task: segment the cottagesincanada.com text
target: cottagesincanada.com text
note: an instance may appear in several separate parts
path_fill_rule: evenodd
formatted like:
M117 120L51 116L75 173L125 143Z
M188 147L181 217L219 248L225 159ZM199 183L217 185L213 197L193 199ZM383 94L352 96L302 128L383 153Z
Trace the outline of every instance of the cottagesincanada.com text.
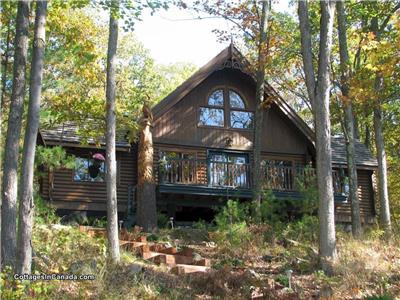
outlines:
M48 280L93 280L96 278L95 275L89 274L85 275L67 274L14 274L14 279L17 280L27 280L31 281Z

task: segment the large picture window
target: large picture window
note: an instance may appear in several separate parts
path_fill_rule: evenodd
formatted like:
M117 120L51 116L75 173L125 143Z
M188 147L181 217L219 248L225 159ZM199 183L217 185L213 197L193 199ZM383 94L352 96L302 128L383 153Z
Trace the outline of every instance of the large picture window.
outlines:
M104 161L100 161L92 159L87 158L77 157L75 160L74 178L73 176L74 181L97 182L105 182L105 165Z
M199 114L199 126L221 127L225 127L239 129L252 129L254 126L254 113L247 110L245 101L243 99L238 93L230 89L217 89L211 93L207 100L207 106L200 107ZM228 100L224 101L227 96Z

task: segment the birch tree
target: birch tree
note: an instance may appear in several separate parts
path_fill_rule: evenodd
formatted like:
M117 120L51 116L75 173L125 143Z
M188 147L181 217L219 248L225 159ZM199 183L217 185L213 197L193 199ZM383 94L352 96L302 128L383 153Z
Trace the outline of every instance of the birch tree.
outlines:
M389 201L387 171L387 160L384 142L383 129L383 116L382 107L383 99L380 98L384 87L384 78L380 72L376 72L374 86L376 97L373 109L373 121L375 142L378 164L378 186L380 206L380 221L388 238L391 234L391 222ZM378 17L374 16L371 21L371 29L375 36L377 41L380 42L381 31L383 31L384 27L379 28Z
M318 213L319 217L319 253L323 270L328 273L332 273L332 264L337 258L335 229L334 212L334 200L332 180L331 137L331 130L329 104L331 83L330 82L330 59L332 44L332 36L335 6L335 1L320 1L321 18L320 23L318 65L316 76L313 65L313 55L312 51L308 1L299 1L298 11L300 24L302 57L307 89L312 106L314 118L316 137L316 151L317 181L319 201Z
M33 187L34 163L36 147L36 143L39 125L39 118L43 70L43 64L45 48L45 27L47 7L47 1L36 1L36 11L34 35L32 59L30 75L29 106L25 134L23 152L21 187L21 197L19 203L19 215L17 247L17 267L16 269L19 274L27 274L31 272L32 250L31 242L32 236L34 203L33 202Z
M346 149L348 170L351 206L351 211L352 233L354 237L358 238L362 235L362 231L358 192L358 184L357 171L355 157L355 131L353 109L352 101L349 96L349 88L350 66L349 56L347 42L347 25L345 9L345 1L336 1L337 13L338 30L339 44L340 63L341 77L341 81L340 86L342 95L344 115L344 128L346 140Z
M257 205L259 210L262 194L262 180L258 180L261 178L261 152L262 128L264 111L265 85L265 77L267 38L267 29L268 17L271 6L271 1L262 1L258 47L258 58L256 76L256 102L257 108L255 112L255 123L253 143L253 179L252 183L253 187L253 198Z
M18 163L19 145L21 132L23 111L23 105L25 93L26 69L28 46L29 14L30 0L21 0L18 4L16 23L16 33L14 43L14 51L13 82L6 140L4 159L2 190L1 230L1 248L4 265L8 265L14 267L16 255L16 231L18 174Z
M117 174L116 169L116 107L115 103L116 91L116 54L118 38L118 16L119 0L112 0L110 8L109 35L108 42L107 67L106 90L106 175L107 197L107 225L108 247L110 257L113 262L119 262L120 258L119 240L118 233L118 218L117 195L117 182L116 178Z

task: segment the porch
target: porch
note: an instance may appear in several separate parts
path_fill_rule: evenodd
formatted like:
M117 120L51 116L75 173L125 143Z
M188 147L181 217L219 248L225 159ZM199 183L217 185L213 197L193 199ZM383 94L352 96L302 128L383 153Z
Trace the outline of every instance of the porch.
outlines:
M251 189L252 183L252 168L250 163L239 158L228 161L224 161L213 159L208 159L204 160L192 158L171 158L158 161L156 172L156 177L158 185L158 191L161 193L218 196L225 198L252 198L252 193ZM295 166L273 165L264 161L261 168L261 179L263 189L267 189L271 190L277 198L288 199L301 199L302 195L301 191L315 184L316 169L306 166L297 165ZM333 170L333 183L335 200L343 202L347 200L346 192L347 188L344 173L337 170Z

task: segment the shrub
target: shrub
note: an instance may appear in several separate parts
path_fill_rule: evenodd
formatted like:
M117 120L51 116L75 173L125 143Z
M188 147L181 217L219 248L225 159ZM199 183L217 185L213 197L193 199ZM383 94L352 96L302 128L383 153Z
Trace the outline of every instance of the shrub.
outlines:
M316 216L306 216L301 219L297 221L293 222L287 224L286 228L282 231L282 237L287 239L291 239L308 243L316 243L318 240L318 234L319 222Z
M35 216L35 223L42 224L53 224L58 223L60 222L60 218L56 213L56 208L52 206L49 202L45 200L37 193L35 193L34 196L34 200L35 208L34 212Z
M72 169L75 165L75 157L72 155L68 155L65 150L60 146L50 147L46 147L38 145L36 151L35 162L37 166L43 166L47 168L51 172L57 169L62 168Z
M215 217L215 221L218 229L223 230L230 228L232 224L241 223L246 223L249 219L249 205L245 203L241 203L237 200L228 200L226 206L223 207Z
M162 213L158 213L157 218L157 223L159 228L167 228L167 227L169 224L170 219L169 218L166 214Z
M234 223L227 227L220 228L216 231L211 234L212 239L215 241L220 248L222 252L235 253L242 248L246 247L251 238L251 234L247 225L245 222L237 222L239 223Z

